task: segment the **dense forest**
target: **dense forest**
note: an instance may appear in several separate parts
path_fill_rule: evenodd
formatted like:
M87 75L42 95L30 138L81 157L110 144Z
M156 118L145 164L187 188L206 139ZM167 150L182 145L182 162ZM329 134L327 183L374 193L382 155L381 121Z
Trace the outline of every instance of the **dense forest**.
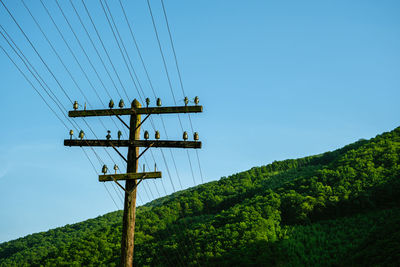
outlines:
M275 162L195 187L158 199L138 208L134 259L136 266L400 266L400 128L368 140L361 140L335 151L299 159ZM122 212L118 211L100 217L0 244L0 266L118 266L119 260Z

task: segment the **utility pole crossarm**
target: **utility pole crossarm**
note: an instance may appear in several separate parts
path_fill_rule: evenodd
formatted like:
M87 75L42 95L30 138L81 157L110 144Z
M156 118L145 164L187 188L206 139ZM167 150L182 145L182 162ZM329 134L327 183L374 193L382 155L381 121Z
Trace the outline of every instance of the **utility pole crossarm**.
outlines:
M190 148L197 149L201 148L202 144L200 141L184 141L162 140L95 140L87 139L83 140L67 139L63 141L65 146L77 146L84 147L88 146L93 147L142 147L158 147L181 148Z
M200 113L204 110L202 106L198 105L199 106L182 106L160 107L150 107L132 108L110 109L86 110L79 110L69 111L68 116L71 117L79 117L102 116L112 116L119 115L152 114L163 114L186 113Z
M99 175L99 181L102 182L109 181L113 181L113 177L116 180L130 180L149 179L160 178L162 177L162 173L160 172L146 172L144 173L133 173L119 174L115 174Z

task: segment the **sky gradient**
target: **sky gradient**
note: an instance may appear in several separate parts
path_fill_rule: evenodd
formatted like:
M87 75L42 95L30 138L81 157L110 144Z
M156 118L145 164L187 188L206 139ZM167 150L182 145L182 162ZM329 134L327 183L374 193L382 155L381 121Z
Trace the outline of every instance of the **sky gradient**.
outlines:
M204 183L225 176L274 161L317 154L336 149L362 138L369 138L399 126L400 68L400 1L172 1L164 0L168 15L186 94L190 99L198 94L205 113L190 116L195 130L199 132L203 147L199 153ZM0 49L0 90L2 98L0 152L0 242L95 217L122 207L122 203L111 184L106 185L116 202L116 206L97 177L102 165L90 150L86 150L96 168L96 173L80 148L63 147L63 139L68 138L68 132L25 80ZM156 92L162 99L164 105L174 105L162 63L146 1L123 1ZM151 181L138 189L139 206L160 195L178 190L200 184L202 179L194 150L189 152L194 174L193 180L186 151L173 150L178 172L178 178L168 149L164 151L171 175L169 176L160 151L154 149L153 153L164 176L162 181ZM21 2L8 0L4 2L65 88L72 100L85 101L48 45ZM27 4L74 76L87 94L93 107L102 108L102 104L88 83L39 2L25 0ZM98 1L86 1L129 96L126 103L138 97ZM0 24L4 27L68 109L73 107L40 61L4 8L0 4ZM177 103L183 105L183 98L159 0L151 0L152 6ZM109 97L94 73L53 0L44 0L47 6L105 103L109 102ZM116 103L119 98L100 63L68 1L60 1L61 6L98 71ZM109 0L109 4L136 68L146 96L152 94L134 47L117 0ZM80 1L73 1L102 56L107 59ZM165 116L169 139L181 139L182 133L176 116ZM104 138L106 132L97 119L86 119L100 138ZM95 150L110 168L114 164L103 149ZM103 121L115 136L117 129L109 119ZM187 116L181 116L184 129L191 132ZM18 59L1 36L0 45ZM82 126L89 137L93 137L81 119L75 119ZM157 129L163 129L159 117L155 116L154 123ZM108 150L113 158L122 166L114 151ZM151 154L146 154L149 165L154 165ZM148 122L142 128L154 132Z

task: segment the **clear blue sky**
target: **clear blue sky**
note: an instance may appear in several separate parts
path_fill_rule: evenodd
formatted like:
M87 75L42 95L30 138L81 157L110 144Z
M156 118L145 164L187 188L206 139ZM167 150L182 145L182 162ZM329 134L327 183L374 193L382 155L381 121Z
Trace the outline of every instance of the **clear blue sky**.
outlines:
M186 93L191 98L198 95L204 107L204 114L192 115L193 124L203 143L203 149L199 153L204 181L209 181L273 161L306 156L332 150L362 138L370 138L382 132L391 130L399 125L400 69L400 1L175 1L165 0ZM68 138L68 132L37 95L5 55L0 50L1 107L0 120L2 127L0 136L0 242L17 238L32 233L88 219L117 209L82 150L63 146L63 139ZM174 105L171 96L145 0L124 2L127 12L157 94L161 96L165 105ZM8 0L5 3L73 99L83 103L83 98L53 53L21 2ZM102 106L49 19L39 1L25 1L73 75L88 95L92 106L101 108ZM98 1L86 1L131 101L137 95ZM0 22L43 76L66 107L71 110L71 104L45 69L4 8L0 5ZM60 13L54 1L44 0L47 6L105 103L110 99L98 80ZM181 105L183 100L159 0L150 0L165 53L175 95ZM114 99L118 103L119 97L83 31L68 1L60 1L63 9ZM131 56L146 95L151 92L117 1L111 0L109 4ZM194 185L186 151L173 150L183 189ZM161 181L148 182L139 188L139 205L165 193ZM170 139L180 139L182 134L176 116L166 116L165 120ZM73 0L105 62L106 57L80 2ZM174 192L159 150L154 150L154 155L164 175L164 183L167 193ZM165 154L176 191L181 188L168 149ZM105 130L95 118L86 119L101 139L106 135ZM196 183L201 181L195 151L189 151ZM110 168L114 164L103 149L95 150ZM90 150L86 150L99 173L101 164ZM119 207L123 207L110 182L107 186ZM115 137L116 126L108 119L104 121ZM76 119L90 138L94 138L81 119ZM0 37L0 44L16 58L4 40ZM190 132L187 116L182 116L184 128ZM162 130L159 118L153 117L156 128ZM151 154L147 153L148 164L153 165ZM153 131L148 121L142 128ZM117 155L109 149L112 158L117 159Z

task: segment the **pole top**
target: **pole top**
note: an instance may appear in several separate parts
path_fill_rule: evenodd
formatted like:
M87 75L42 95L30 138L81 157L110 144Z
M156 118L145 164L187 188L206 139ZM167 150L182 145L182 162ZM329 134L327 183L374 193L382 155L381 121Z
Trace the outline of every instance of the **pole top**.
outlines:
M141 106L140 102L135 98L132 102L132 108L140 108Z

